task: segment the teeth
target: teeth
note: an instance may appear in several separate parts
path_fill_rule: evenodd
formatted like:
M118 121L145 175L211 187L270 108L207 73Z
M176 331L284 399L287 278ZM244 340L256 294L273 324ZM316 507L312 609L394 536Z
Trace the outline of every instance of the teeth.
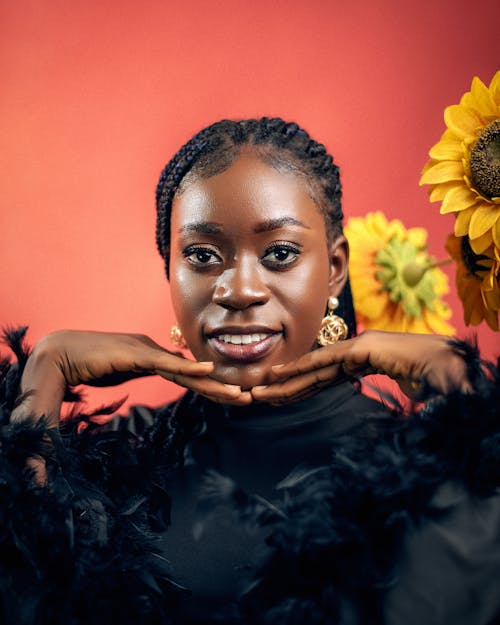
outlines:
M269 334L259 333L253 334L240 334L234 335L228 334L220 335L216 338L221 341L237 345L244 344L249 344L253 343L258 342L266 338Z

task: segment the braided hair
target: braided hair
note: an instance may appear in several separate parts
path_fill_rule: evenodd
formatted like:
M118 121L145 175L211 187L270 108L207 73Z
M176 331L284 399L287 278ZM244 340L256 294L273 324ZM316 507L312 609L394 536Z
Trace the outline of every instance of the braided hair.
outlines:
M194 177L206 178L226 170L239 155L243 146L251 146L264 161L292 172L306 180L313 198L323 214L328 236L334 238L342 233L341 187L338 168L324 146L311 138L306 131L293 122L288 123L281 119L264 117L237 121L225 120L217 122L201 130L180 149L163 169L156 191L157 219L156 235L157 247L165 263L166 274L168 278L170 250L170 222L173 198ZM348 280L339 300L340 304L337 313L345 319L351 335L355 334L356 326L350 285Z

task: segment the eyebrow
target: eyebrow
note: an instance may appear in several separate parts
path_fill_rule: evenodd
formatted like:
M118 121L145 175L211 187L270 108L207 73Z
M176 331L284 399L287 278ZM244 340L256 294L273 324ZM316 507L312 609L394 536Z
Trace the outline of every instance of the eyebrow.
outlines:
M311 228L299 220L292 217L279 217L281 218L268 219L256 225L254 229L254 233L261 233L279 229L286 226L292 226L310 229ZM184 225L179 228L179 233L194 232L202 234L220 234L223 230L223 225L216 222L193 222Z
M281 228L285 226L296 226L308 229L312 229L311 228L299 220L292 217L281 217L279 218L271 219L263 221L254 228L254 232L257 233L267 232Z
M203 234L217 234L222 232L223 228L221 224L214 222L194 222L183 225L179 230L179 233L192 232Z

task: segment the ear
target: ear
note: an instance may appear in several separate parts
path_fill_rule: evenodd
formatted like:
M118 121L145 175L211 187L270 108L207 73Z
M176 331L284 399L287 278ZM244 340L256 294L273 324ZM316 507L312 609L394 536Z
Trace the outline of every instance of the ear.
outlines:
M330 296L338 296L343 289L346 283L348 275L348 268L349 250L348 243L344 235L341 235L328 244L330 266L329 283L329 292Z

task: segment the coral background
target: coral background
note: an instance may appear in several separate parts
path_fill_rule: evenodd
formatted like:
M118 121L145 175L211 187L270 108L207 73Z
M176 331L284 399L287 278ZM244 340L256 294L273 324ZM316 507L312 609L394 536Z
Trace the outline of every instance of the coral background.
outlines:
M437 205L429 203L426 190L417 186L428 149L438 140L444 128L443 107L457 102L476 74L488 83L498 66L498 29L500 6L496 0L483 0L480 5L458 0L403 2L396 0L211 0L158 1L66 0L3 0L0 5L1 154L0 289L0 324L29 324L31 342L55 328L72 328L143 332L166 346L172 318L168 287L154 243L154 190L161 167L186 139L202 126L223 117L278 115L298 121L327 145L342 168L346 215L360 215L378 209L408 225L428 228L431 254L444 258L444 241L453 224L452 216L440 216ZM179 394L179 388L158 378L132 382L126 389L102 391L104 398L130 393L130 401L158 404ZM468 335L453 285L453 268L447 268L452 290L448 300L454 311L452 321L461 337ZM499 335L482 326L477 334L487 357L499 352Z

